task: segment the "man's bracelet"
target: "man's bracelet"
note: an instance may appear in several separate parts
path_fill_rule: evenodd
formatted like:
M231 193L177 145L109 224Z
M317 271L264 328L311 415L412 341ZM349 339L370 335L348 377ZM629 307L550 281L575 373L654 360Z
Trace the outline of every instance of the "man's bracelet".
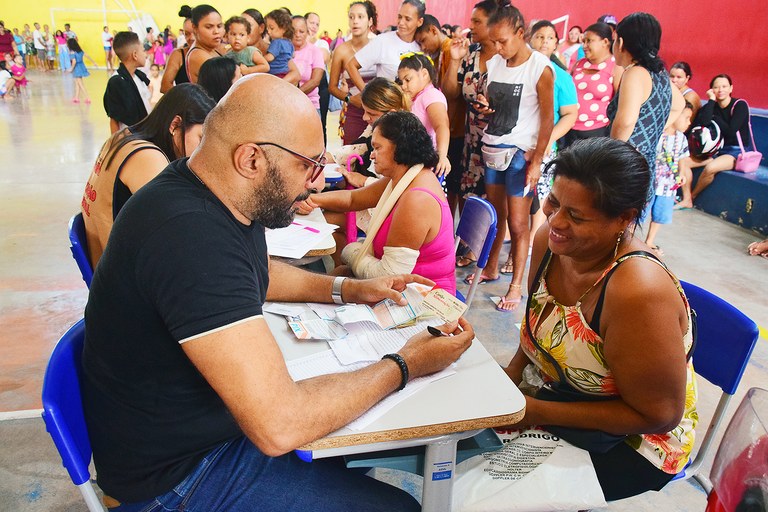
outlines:
M339 304L344 304L341 292L343 282L347 278L343 276L339 276L334 279L332 286L332 299L334 303Z
M382 357L382 360L389 359L396 362L400 369L401 373L401 381L400 385L395 391L399 391L405 388L409 380L409 370L407 364L401 355L394 353L386 354Z

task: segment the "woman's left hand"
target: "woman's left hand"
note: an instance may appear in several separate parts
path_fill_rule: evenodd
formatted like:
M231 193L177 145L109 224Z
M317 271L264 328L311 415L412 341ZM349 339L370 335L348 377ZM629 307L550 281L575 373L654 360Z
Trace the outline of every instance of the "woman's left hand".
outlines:
M346 170L341 170L340 168L340 172L344 178L347 184L351 185L355 188L360 188L364 186L366 181L366 176L356 172L350 172Z
M437 177L442 177L447 175L451 170L451 165L449 160L447 156L441 156L437 165L435 166L434 171Z

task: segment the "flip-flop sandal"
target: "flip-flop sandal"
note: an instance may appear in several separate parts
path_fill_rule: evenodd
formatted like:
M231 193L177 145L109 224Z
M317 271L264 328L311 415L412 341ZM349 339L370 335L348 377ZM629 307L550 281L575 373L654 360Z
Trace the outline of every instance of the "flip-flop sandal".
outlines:
M664 256L664 252L661 248L660 246L656 245L652 246L649 246L649 248L653 251L659 256Z
M507 262L501 267L500 272L501 274L508 275L512 275L513 273L514 267L513 262L507 260Z
M522 297L517 299L511 300L507 300L504 296L500 296L497 304L494 300L494 304L496 305L496 310L500 312L509 313L516 311L516 309L505 309L502 307L506 304L517 304L519 305L522 301Z
M498 276L495 278L491 278L481 273L479 285L484 285L489 282L493 282L499 280L502 276ZM471 285L476 273L472 273L466 277L463 281L466 285Z
M463 268L471 265L477 261L478 260L470 258L468 257L464 256L459 258L456 261L456 267Z
M676 211L680 211L691 210L692 208L693 207L682 206L679 204L677 204L673 206L673 210Z

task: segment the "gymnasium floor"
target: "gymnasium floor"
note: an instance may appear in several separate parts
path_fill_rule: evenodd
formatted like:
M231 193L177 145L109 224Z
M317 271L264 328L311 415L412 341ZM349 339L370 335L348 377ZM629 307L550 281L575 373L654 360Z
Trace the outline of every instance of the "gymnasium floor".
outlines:
M58 337L81 316L88 294L68 248L67 221L78 209L85 181L99 148L109 134L108 121L100 103L107 78L105 70L94 70L86 82L93 104L72 104L73 80L69 74L29 72L28 96L0 102L0 152L3 164L0 168L0 315L2 357L0 361L0 463L0 510L83 510L78 493L70 484L39 416L41 382L48 356ZM674 224L663 229L657 240L666 253L665 259L680 278L697 284L725 298L763 326L768 326L768 260L746 255L745 247L759 236L695 210L675 213ZM519 314L496 313L487 297L504 293L508 280L480 287L470 316L479 338L499 362L505 364L517 348ZM651 493L610 505L606 511L704 510L705 493L692 481L671 482L661 493ZM767 387L768 345L763 337L759 342L736 398L736 404L750 386ZM700 384L700 424L707 424L718 395L708 383ZM335 131L337 116L329 115L329 148L339 144ZM418 493L419 481L391 477ZM457 272L457 279L462 279L465 273Z

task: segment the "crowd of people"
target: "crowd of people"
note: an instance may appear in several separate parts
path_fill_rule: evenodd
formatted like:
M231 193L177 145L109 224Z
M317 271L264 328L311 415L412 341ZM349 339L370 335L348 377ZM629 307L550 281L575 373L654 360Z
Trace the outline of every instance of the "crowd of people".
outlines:
M679 281L665 265L655 238L677 208L687 208L720 171L733 169L740 145L750 145L748 104L732 96L733 80L724 73L713 78L705 102L688 86L692 67L681 61L667 69L661 58L661 26L652 14L637 12L618 20L610 15L561 35L549 20L528 20L506 0L482 0L474 5L468 29L440 23L419 0L402 0L394 27L379 27L375 3L365 0L348 5L348 32L330 39L317 13L294 14L288 8L221 14L213 5L182 6L183 30L103 33L105 57L120 61L102 98L113 135L104 143L88 179L81 205L94 277L86 310L83 398L99 483L110 511L152 510L151 504L248 511L256 501L266 511L298 506L342 510L418 510L418 504L406 493L342 469L332 460L302 465L290 451L341 427L411 380L447 367L470 345L474 328L464 320L443 327L445 344L426 333L414 336L401 350L362 370L293 383L262 313L264 301L367 302L399 297L406 284L415 281L456 292L456 268L470 265L479 255L454 251L453 222L469 196L485 196L496 211L500 225L485 269L466 278L484 284L510 275L509 287L496 306L501 313L524 309L520 348L504 370L526 395L526 415L516 427L543 425L567 440L573 431L593 433L602 448L586 445L606 499L615 500L663 487L689 463L696 423L696 383L690 356L694 340L694 320ZM319 207L339 231L332 275L315 274L268 259L264 229L283 227ZM87 59L71 30L62 36L80 97ZM327 150L326 112L339 109L341 148ZM326 191L323 169L330 161L341 165L344 182ZM722 136L722 145L694 144L696 130L714 126ZM14 43L0 51L25 64L14 33ZM768 253L768 243L750 245L750 253ZM643 241L636 230L648 219L651 225ZM347 239L348 227L359 229L360 240ZM705 167L695 187L691 169ZM500 260L506 238L510 241L507 260ZM30 50L23 32L19 44Z

